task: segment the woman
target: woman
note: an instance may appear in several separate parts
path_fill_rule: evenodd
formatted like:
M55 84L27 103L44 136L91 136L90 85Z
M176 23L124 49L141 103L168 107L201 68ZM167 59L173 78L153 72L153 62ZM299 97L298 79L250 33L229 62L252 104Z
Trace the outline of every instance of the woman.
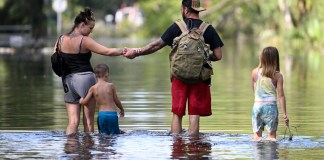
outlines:
M123 55L123 49L107 48L93 40L92 38L88 37L92 31L95 25L95 19L92 12L90 8L87 7L77 15L74 21L74 25L69 33L63 35L58 41L60 41L59 46L58 46L61 52L66 64L65 77L65 82L67 86L67 91L65 94L64 99L66 106L68 114L68 125L66 129L66 134L68 135L73 134L77 132L80 119L81 106L79 102L80 97L85 97L90 87L95 84L96 81L90 61L91 56L92 52L103 55L108 56L116 56ZM93 98L87 104L83 106L83 116L84 132L94 132L94 126L95 102ZM55 43L54 52L56 48L56 44Z

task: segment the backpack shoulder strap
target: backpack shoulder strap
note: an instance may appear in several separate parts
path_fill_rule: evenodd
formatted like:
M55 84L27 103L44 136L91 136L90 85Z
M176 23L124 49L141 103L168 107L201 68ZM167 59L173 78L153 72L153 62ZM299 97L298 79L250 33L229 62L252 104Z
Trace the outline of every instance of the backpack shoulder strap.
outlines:
M210 24L206 22L202 22L202 23L199 28L200 32L201 30L202 36L206 30L209 26Z
M176 21L175 22L179 27L182 32L183 33L188 32L187 26L183 19L179 19Z

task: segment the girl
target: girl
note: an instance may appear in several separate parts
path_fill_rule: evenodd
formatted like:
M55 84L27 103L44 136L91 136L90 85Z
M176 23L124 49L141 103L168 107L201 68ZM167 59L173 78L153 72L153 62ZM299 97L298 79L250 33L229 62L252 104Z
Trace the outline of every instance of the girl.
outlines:
M260 55L259 66L252 71L252 81L253 89L255 100L252 112L252 123L254 135L253 138L254 141L258 141L262 140L262 133L265 125L268 132L268 136L266 140L276 141L276 134L278 123L278 116L277 99L279 102L279 104L282 110L282 113L285 124L287 127L289 124L289 120L286 114L286 103L283 86L283 77L280 72L279 61L279 54L277 48L273 47L265 47Z

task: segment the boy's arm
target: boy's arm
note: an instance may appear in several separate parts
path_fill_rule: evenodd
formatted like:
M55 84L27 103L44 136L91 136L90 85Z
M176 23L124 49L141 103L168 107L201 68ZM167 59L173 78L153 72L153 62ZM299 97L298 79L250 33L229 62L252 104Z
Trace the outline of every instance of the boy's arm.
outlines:
M278 99L280 106L282 110L283 116L283 118L285 122L286 126L289 126L289 120L286 113L286 102L283 86L283 77L281 73L276 74L278 75L277 82Z
M84 105L88 103L92 97L94 89L93 85L89 90L85 98L81 97L79 101L80 104Z
M117 95L116 89L114 85L112 85L114 100L114 101L116 105L120 110L120 117L124 117L124 109Z

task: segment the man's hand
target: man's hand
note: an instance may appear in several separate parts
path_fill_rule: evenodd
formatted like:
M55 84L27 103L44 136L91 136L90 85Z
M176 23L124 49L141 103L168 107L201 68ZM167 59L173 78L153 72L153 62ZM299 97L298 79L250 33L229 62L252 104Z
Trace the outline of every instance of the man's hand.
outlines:
M127 48L127 50L124 54L125 57L129 59L133 59L139 55L137 55L138 49L136 48Z

